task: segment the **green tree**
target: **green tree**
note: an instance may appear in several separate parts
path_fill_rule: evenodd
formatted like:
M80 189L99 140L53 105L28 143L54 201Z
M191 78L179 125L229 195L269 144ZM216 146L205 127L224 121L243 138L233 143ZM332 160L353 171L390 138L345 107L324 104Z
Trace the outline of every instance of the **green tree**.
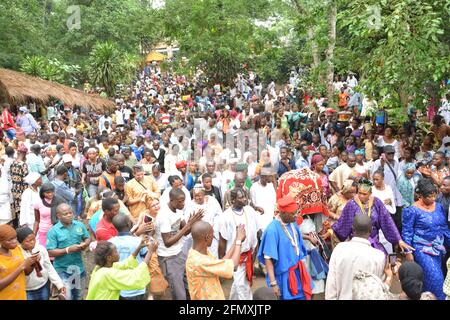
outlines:
M259 37L255 36L259 29L254 23L255 19L268 16L264 6L268 1L257 0L249 2L228 0L167 0L165 8L165 24L166 34L170 39L174 39L179 42L182 55L189 56L189 65L201 67L211 82L222 82L226 84L231 84L237 72L242 71L242 64L250 62L251 57L257 56L262 51L263 43L257 41Z
M96 44L90 54L89 61L88 70L90 78L93 84L103 87L108 95L111 96L114 94L116 84L120 81L122 69L121 61L121 57L116 45L110 42Z

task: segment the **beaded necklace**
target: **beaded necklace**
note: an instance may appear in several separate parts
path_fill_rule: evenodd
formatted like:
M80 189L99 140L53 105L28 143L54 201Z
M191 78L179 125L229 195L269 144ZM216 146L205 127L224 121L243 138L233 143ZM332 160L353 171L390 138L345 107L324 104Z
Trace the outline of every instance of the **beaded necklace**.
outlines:
M292 245L295 249L297 255L299 255L300 251L297 238L297 234L294 227L290 223L291 230L294 236L293 238L290 233L288 231L285 224L281 221L279 220L280 223L284 232L288 238Z

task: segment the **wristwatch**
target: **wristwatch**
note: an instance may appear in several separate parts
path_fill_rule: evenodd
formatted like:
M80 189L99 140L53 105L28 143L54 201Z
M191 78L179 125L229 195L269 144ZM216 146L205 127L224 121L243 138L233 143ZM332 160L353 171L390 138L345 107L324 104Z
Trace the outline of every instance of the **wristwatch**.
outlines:
M275 281L271 282L270 283L270 287L273 287L277 286L277 282Z
M236 240L235 243L235 245L241 245L242 243L242 241L240 240Z

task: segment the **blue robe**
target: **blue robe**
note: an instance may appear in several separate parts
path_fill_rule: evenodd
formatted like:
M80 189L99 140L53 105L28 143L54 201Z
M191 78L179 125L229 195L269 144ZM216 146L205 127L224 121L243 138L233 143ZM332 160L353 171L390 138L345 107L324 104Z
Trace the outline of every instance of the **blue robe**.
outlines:
M431 291L439 300L445 300L445 294L443 293L444 275L442 268L442 261L445 256L446 251L444 245L445 244L450 248L450 232L447 223L443 207L440 203L436 203L435 211L431 212L427 212L420 209L414 205L407 208L403 209L402 220L403 224L402 233L402 239L416 249L413 253L415 261L423 268L424 274L424 286L423 291Z
M274 265L274 274L281 294L280 299L284 300L305 299L302 287L299 269L294 270L297 278L298 289L298 293L295 297L290 292L288 279L289 273L289 269L307 256L307 251L304 245L298 225L295 223L291 223L295 228L297 235L297 241L300 249L299 255L296 254L295 249L286 235L279 220L274 219L267 227L263 234L258 254L258 258L261 263L265 264L265 260L264 256L266 255L271 257ZM286 227L292 238L293 236L291 226L287 225ZM270 285L270 279L266 273L266 280L269 287Z

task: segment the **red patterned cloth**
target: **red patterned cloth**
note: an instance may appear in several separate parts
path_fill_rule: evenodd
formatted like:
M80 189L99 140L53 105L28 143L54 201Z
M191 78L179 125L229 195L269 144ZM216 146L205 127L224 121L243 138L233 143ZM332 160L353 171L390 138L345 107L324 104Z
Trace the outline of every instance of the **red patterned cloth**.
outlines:
M296 200L301 209L301 211L297 221L299 225L302 223L303 219L300 215L322 213L328 216L327 199L322 184L322 180L319 175L315 173L308 168L301 168L303 169L292 170L283 174L279 179L279 182L277 192L277 200L289 194Z

